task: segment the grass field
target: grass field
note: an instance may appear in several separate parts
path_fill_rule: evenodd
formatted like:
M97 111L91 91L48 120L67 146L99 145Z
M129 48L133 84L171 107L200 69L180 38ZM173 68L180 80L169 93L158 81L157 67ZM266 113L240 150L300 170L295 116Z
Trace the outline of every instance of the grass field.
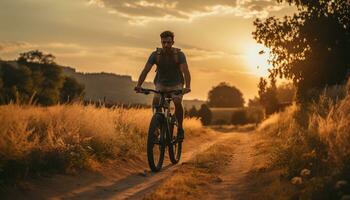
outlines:
M133 108L127 109L120 107L111 108L97 107L93 105L84 106L80 104L64 105L59 105L48 107L41 107L30 105L11 104L0 106L0 181L5 182L29 176L50 172L66 172L70 173L83 168L89 168L92 163L102 163L109 159L127 158L131 155L139 155L140 152L144 152L148 127L152 114L150 109ZM183 123L188 137L199 135L203 127L198 119L186 119Z

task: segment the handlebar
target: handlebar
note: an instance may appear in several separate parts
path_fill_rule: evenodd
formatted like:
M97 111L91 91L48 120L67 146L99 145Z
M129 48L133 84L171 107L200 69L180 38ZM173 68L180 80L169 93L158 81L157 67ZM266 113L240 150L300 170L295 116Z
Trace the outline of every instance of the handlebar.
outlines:
M173 94L177 95L181 94L185 94L183 90L175 90L163 91L151 89L143 88L142 87L140 91L134 90L138 93L142 93L147 95L151 93L151 92L159 94Z

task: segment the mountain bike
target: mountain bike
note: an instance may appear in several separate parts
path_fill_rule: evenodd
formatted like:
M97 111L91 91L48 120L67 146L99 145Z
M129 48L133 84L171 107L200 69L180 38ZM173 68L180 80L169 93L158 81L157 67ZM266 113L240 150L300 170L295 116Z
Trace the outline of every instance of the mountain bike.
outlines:
M182 144L182 140L178 140L176 128L178 124L175 114L171 112L170 105L172 98L172 94L178 95L179 94L183 94L183 90L161 91L150 89L146 89L142 88L139 92L147 95L151 93L151 92L155 93L160 94L160 101L158 105L154 106L155 111L152 117L149 128L148 132L147 143L147 154L149 166L152 172L156 172L160 171L162 167L164 159L165 151L166 147L168 147L170 161L174 164L178 163L181 157Z

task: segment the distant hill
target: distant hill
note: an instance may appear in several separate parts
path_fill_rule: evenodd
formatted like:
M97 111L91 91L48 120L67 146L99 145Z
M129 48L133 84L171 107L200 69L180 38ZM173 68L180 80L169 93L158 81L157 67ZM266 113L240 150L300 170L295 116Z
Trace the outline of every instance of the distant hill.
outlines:
M102 73L87 73L77 72L74 68L65 66L58 66L62 68L64 75L74 77L77 81L85 86L85 93L84 100L96 102L100 101L109 104L136 104L151 105L153 94L148 95L140 94L135 93L133 89L136 86L137 82L132 80L131 76L125 75L117 75L117 74L101 72ZM196 100L184 100L184 107L189 110L193 105L198 109L201 107L199 106L205 102L200 100L194 99ZM5 63L9 64L15 68L19 67L17 61L4 61L0 60L0 67ZM144 82L142 87L149 88L154 88L153 83L149 82Z
M107 104L108 103L138 104L145 104L150 105L152 101L153 94L149 95L138 94L134 92L133 88L136 86L137 82L132 80L131 76L123 75L119 75L111 73L107 73L103 72L99 73L86 73L76 72L75 68L67 67L62 67L65 74L73 77L77 79L77 81L85 85L85 95L84 99L88 101L101 101L105 100ZM183 100L185 109L189 109L194 105L198 110L201 104L205 103L204 101L195 99L196 100ZM153 83L149 82L144 82L143 87L148 88L154 88Z
M147 95L139 94L135 93L133 89L137 83L131 79L131 76L112 74L114 73L107 73L103 72L99 73L86 73L76 72L75 68L67 67L63 67L64 74L71 76L77 79L77 81L84 85L85 85L85 95L84 99L88 101L104 101L107 103L137 104L151 104L152 99L152 95ZM142 85L147 88L154 88L153 83L146 82Z

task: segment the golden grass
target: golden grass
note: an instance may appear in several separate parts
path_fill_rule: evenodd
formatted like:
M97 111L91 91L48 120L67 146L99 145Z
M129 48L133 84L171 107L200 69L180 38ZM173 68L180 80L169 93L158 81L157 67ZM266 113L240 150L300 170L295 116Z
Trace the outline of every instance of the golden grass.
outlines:
M209 191L203 190L209 184L216 181L219 179L216 174L222 170L225 166L230 161L232 152L233 152L232 139L231 139L222 144L215 144L210 147L205 151L196 155L196 156L187 163L183 164L180 168L176 170L174 175L167 180L158 188L151 194L145 197L146 200L161 199L205 199L209 193Z
M285 111L272 116L261 124L258 130L260 134L273 141L271 153L272 163L286 170L286 174L289 178L298 177L302 177L301 172L307 170L311 171L311 177L307 178L302 178L303 184L303 192L301 192L301 198L312 199L324 198L324 197L337 199L342 192L334 189L334 183L340 179L350 179L348 172L350 168L350 81L346 86L338 87L325 90L318 102L307 106L294 105L290 107Z
M64 105L57 105L49 107L41 107L30 105L9 104L0 106L0 179L13 178L13 176L24 176L29 172L39 173L43 171L57 170L70 171L80 168L88 167L91 160L102 162L107 159L117 159L121 157L127 158L130 155L137 155L141 152L145 152L147 132L150 120L152 116L151 109L131 108L116 107L111 109L89 105L85 106L80 104ZM191 137L200 135L202 127L200 121L196 119L185 119L184 126L187 136Z

